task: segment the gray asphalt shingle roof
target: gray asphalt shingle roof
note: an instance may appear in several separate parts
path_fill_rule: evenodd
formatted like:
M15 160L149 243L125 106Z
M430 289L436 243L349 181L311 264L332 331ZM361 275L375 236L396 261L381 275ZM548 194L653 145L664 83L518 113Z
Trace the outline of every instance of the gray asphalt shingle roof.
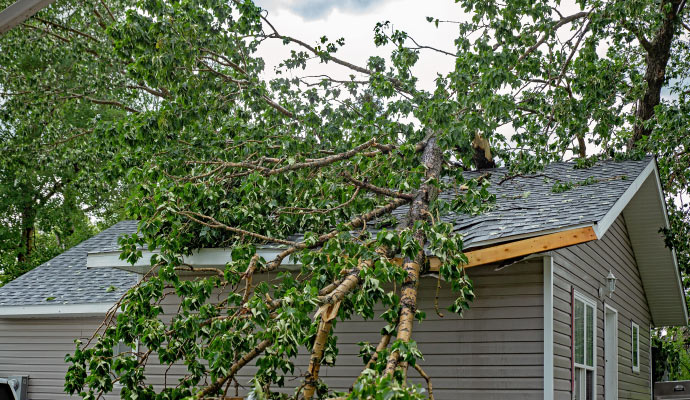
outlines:
M600 221L636 178L654 158L647 157L641 160L615 161L600 161L590 168L576 169L574 163L556 163L546 166L543 171L532 175L509 177L507 168L499 168L467 173L464 176L475 178L488 173L490 182L489 191L496 196L496 201L491 210L477 216L452 214L442 217L444 221L454 223L454 230L464 235L463 240L465 247L471 247L485 241L592 223ZM561 192L554 191L554 186L558 183L562 185L570 184L574 186ZM443 192L439 196L449 202L454 198L455 192ZM395 212L402 217L407 211L407 207L402 207Z
M466 177L475 177L489 173L490 191L496 195L496 202L491 210L480 215L446 215L443 219L454 224L455 230L463 234L466 248L484 241L540 232L549 230L596 223L601 220L636 178L653 159L649 157L642 160L621 161L601 161L591 168L575 169L573 163L557 163L549 165L542 172L532 175L508 178L506 169L500 168L478 172L467 172ZM138 221L122 221L0 288L0 306L64 304L115 303L126 290L137 282L136 274L112 268L86 268L87 253L118 250L117 238L123 234L136 232ZM570 189L559 192L553 190L555 183L574 185ZM449 201L455 196L454 192L444 192L439 196ZM402 207L394 213L402 218L407 211L406 207Z
M637 177L653 159L649 157L642 160L622 161L603 161L590 168L575 169L573 163L558 163L547 166L543 172L532 177L520 177L498 184L506 175L506 170L497 170L491 177L492 184L489 190L496 194L496 209L476 217L461 217L455 223L455 230L465 231L465 243L469 244L492 239L584 224L595 223L601 220ZM554 185L559 182L563 184L568 183L578 185L561 192L554 192Z
M105 230L23 275L0 288L0 306L78 304L107 303L114 303L131 287L137 282L137 274L116 269L86 269L86 263L87 253L117 247L117 238L123 234L136 232L137 226L137 221L122 221Z

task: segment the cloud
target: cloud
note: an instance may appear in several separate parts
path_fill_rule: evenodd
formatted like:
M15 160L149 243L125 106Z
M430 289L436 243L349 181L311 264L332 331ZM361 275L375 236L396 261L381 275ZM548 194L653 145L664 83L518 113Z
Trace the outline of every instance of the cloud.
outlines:
M276 11L280 9L284 9L300 16L306 20L313 20L326 18L332 11L337 10L347 13L361 13L369 11L376 6L384 4L388 0L342 0L338 1L330 0L257 0L257 4L263 8L272 11Z

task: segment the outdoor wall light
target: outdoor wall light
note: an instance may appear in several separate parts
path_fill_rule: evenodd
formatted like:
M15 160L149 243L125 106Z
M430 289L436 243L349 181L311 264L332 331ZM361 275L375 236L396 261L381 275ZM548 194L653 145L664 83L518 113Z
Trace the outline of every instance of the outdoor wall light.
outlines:
M608 294L610 298L612 295L616 288L616 282L617 278L613 275L611 271L609 271L609 273L607 277L606 278L608 290Z

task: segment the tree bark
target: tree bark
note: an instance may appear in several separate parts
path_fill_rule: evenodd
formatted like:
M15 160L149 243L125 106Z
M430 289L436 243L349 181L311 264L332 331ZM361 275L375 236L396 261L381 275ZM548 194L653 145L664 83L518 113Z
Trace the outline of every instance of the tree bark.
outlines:
M22 211L21 218L21 237L19 245L19 250L17 256L18 263L24 263L29 259L33 251L35 242L35 225L36 213L34 209L31 205L25 205Z
M327 342L331 332L332 324L331 320L326 320L325 315L322 315L310 359L310 363L306 374L304 394L303 395L304 399L308 400L312 398L315 392L319 374L321 362Z
M421 249L413 260L406 258L403 263L407 276L401 288L401 308L396 339L408 343L411 337L414 319L417 308L417 293L420 270L425 260L424 248L426 241L425 234L421 229L414 233L415 240L419 243ZM442 163L442 153L434 136L428 142L422 155L422 163L426 169L425 182L418 191L415 198L410 207L407 224L410 228L418 221L427 219L429 214L429 204L438 196L438 189L429 180L439 180ZM396 350L391 353L388 359L385 374L392 374L400 363L400 353Z
M579 157L582 158L586 158L586 145L584 136L577 136L578 144L578 149Z
M638 100L636 112L636 122L633 128L633 136L629 139L628 147L633 150L639 140L651 133L652 129L644 125L655 115L654 108L660 104L661 91L666 79L665 73L667 65L671 55L671 47L679 21L678 16L682 9L680 8L683 0L662 1L661 6L662 10L668 3L671 9L665 13L665 17L653 40L649 43L643 38L639 38L646 53L646 70L644 78L648 85L642 98Z
M494 168L496 167L491 151L490 145L489 141L477 132L473 141L472 142L472 147L474 150L473 161L475 165L478 170Z

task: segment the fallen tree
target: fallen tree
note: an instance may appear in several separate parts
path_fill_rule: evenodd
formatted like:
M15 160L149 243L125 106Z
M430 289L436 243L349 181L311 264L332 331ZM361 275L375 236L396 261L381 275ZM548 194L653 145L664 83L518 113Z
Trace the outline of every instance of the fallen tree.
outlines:
M413 321L425 315L418 308L418 282L430 255L440 259L439 274L457 294L451 310L460 314L473 300L472 284L463 272L462 235L441 219L451 213L478 213L492 202L482 179L466 180L461 172L505 163L515 173L576 154L585 163L587 141L597 144L605 154L616 153L629 141L632 123L637 146L648 136L649 102L643 117L629 108L652 89L635 71L642 61L640 30L679 29L685 2L658 11L654 3L584 2L580 11L568 15L548 2L529 4L463 1L474 18L465 23L429 19L434 24L456 24L459 32L451 51L420 43L384 22L376 26L373 38L384 54L371 56L363 66L337 56L345 42L324 37L314 43L280 33L266 13L250 2L147 1L90 3L85 13L80 2L57 4L65 9L46 18L40 12L27 28L44 40L73 47L82 56L69 68L55 73L54 86L73 70L92 71L100 98L89 91L89 81L78 88L48 87L51 106L66 110L72 100L118 110L113 120L91 119L86 125L91 139L110 149L122 149L112 161L112 170L126 171L126 180L137 185L127 208L140 221L140 233L122 239L123 256L135 262L142 247L159 249L152 272L127 294L104 322L103 331L70 354L66 391L90 399L112 392L117 382L123 398L211 398L228 393L243 368L256 367L251 388L256 396L279 397L301 349L311 354L291 397L414 398L427 396L405 380L411 366L427 381L430 395L432 379L417 362L421 355L414 341ZM337 323L357 317L372 318L376 306L383 307L381 341L376 345L362 344L364 362L350 393L334 393L318 378L322 365L337 359ZM233 261L220 270L202 270L183 263L183 256L208 246L232 248ZM449 68L427 89L411 71L426 51L448 56ZM167 367L184 364L186 373L175 386L157 387L147 383L147 367L157 362ZM277 65L276 79L265 80L266 61L256 53L266 41L290 45L291 55ZM630 40L624 50L602 57L596 48L611 37ZM313 76L301 70L315 62L334 67L334 75ZM117 342L140 346L137 354L112 354ZM275 257L266 259L258 256L257 246L278 247ZM77 11L84 16L82 27L59 20ZM174 296L180 304L172 315L164 314L163 304ZM437 198L440 189L458 194L453 202ZM190 272L207 275L194 281L180 276ZM503 137L500 127L511 124L512 137ZM297 271L285 271L285 264L300 265Z

